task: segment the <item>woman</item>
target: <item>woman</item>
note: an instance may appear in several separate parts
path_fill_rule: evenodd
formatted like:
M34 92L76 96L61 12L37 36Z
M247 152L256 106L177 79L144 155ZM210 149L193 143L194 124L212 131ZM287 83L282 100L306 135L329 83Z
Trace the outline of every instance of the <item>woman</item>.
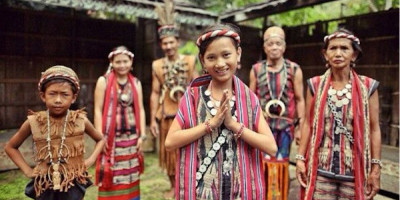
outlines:
M381 160L380 162L381 140L379 124L379 107L377 87L379 83L371 78L359 75L354 71L355 63L362 54L359 39L346 29L340 29L324 39L325 45L322 51L328 69L323 76L317 76L307 80L308 88L306 102L306 119L304 123L297 159L297 178L304 190L304 199L371 199L379 191Z
M167 150L179 149L177 166L176 185L176 199L265 199L264 175L262 171L262 151L275 156L277 147L269 127L261 113L258 99L250 89L234 75L240 61L241 52L239 30L233 26L217 24L206 29L196 42L200 50L199 57L204 69L208 74L194 80L186 92L180 103L180 107L167 136L165 144Z
M95 94L95 115L94 120L96 129L103 132L106 140L106 144L103 153L99 156L96 168L96 180L99 187L98 200L115 199L140 199L139 178L140 165L141 155L141 146L143 139L142 135L145 136L145 114L143 106L142 89L140 81L130 74L134 55L125 46L121 46L114 49L109 55L110 67L107 73L99 78L96 85Z

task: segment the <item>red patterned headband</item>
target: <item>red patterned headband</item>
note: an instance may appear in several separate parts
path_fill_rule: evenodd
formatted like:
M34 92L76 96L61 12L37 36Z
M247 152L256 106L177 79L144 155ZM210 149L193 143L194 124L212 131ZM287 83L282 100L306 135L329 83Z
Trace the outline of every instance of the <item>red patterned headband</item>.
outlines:
M60 66L54 66L48 69L44 72L42 72L42 75L40 80L38 84L38 88L39 92L45 91L43 87L48 81L56 79L62 79L70 82L75 86L77 90L76 93L79 93L80 87L78 76L76 74L73 70L67 67L58 65Z
M115 50L111 52L110 52L108 56L109 59L111 59L116 55L120 54L124 54L128 55L132 60L134 58L134 54L131 52L127 50Z
M360 45L360 39L355 36L354 35L340 32L341 33L334 33L330 35L324 37L324 42L326 43L332 39L335 38L346 38L351 40L355 42L359 45Z
M203 42L209 39L209 38L221 36L225 36L230 37L237 41L238 44L240 44L240 38L239 34L233 31L225 29L218 29L220 30L216 30L208 32L202 35L198 38L196 43L198 47L199 46L200 46L202 42Z

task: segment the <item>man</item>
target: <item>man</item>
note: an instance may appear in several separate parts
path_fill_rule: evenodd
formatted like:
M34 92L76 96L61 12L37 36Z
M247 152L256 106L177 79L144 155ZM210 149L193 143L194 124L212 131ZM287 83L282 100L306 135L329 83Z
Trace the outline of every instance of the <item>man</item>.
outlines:
M286 46L285 39L285 34L282 28L274 26L267 29L264 34L263 38L264 42L263 46L267 59L257 63L252 68L250 74L250 87L258 96L263 110L278 146L278 151L276 155L265 155L264 160L267 190L267 199L287 199L289 183L289 177L288 170L290 146L294 136L297 143L300 139L300 128L295 126L302 123L304 116L305 104L303 94L303 83L302 72L298 64L283 58Z
M179 38L179 29L173 24L174 20L162 18L163 17L172 17L175 15L165 15L159 12L166 12L173 13L173 6L171 1L165 1L166 6L163 8L157 7L156 11L160 17L159 22L161 26L158 30L161 49L163 50L165 57L153 61L152 66L152 90L150 98L150 128L151 132L154 136L159 138L159 158L160 166L167 171L172 189L164 194L165 198L174 198L176 151L171 152L167 152L165 148L165 139L169 129L178 109L179 101L187 86L194 77L196 73L195 68L195 56L186 56L178 54L178 48L180 43ZM164 9L172 8L172 12Z

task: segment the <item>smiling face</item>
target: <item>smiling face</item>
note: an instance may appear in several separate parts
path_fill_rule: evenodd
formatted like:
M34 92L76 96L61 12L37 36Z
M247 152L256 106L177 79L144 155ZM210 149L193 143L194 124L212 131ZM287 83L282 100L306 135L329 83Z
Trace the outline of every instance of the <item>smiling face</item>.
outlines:
M204 68L212 77L213 81L219 82L220 83L224 83L231 80L236 71L237 66L241 56L241 48L236 48L232 39L228 37L221 37L217 38L210 43L206 49L204 55L201 55L200 58Z
M160 44L163 51L165 55L165 56L169 57L173 57L178 53L179 41L176 37L172 36L169 36L162 38Z
M350 67L351 62L356 60L358 54L353 48L350 40L346 38L335 38L330 40L326 50L323 51L324 57L331 67L337 69L342 69L347 67L351 68Z
M133 62L131 58L128 55L124 54L119 54L114 56L112 61L112 65L114 72L121 76L124 76L128 74L132 68L132 64Z
M62 117L66 115L68 109L70 108L71 104L75 102L77 96L78 95L73 93L72 87L70 83L66 81L59 81L57 80L53 82L51 81L46 84L44 92L40 92L40 96L42 100L46 105L47 109L48 109L51 116L56 117Z

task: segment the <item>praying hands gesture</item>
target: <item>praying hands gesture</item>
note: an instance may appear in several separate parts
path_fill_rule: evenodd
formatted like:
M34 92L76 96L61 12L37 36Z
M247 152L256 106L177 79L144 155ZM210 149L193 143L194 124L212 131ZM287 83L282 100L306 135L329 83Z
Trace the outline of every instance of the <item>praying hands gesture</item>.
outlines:
M210 120L210 126L212 130L213 130L218 127L223 123L228 129L233 130L233 125L235 122L232 118L231 110L230 101L232 95L230 95L228 90L227 89L223 91L223 94L220 105L215 116L211 119Z

